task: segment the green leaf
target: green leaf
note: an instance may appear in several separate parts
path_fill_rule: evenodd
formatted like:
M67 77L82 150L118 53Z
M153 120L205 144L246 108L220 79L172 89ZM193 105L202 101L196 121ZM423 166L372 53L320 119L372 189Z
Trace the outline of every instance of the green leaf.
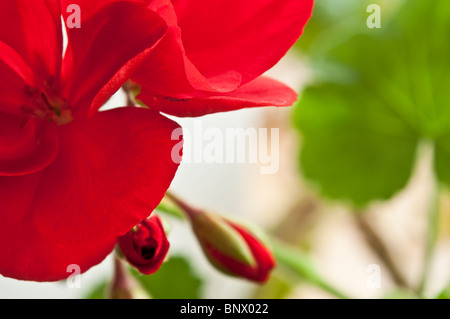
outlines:
M263 285L259 286L255 293L252 297L252 299L286 299L292 291L295 285L295 282L290 281L283 277L273 273L270 277L269 281Z
M203 282L190 266L186 259L180 256L174 256L164 263L161 267L155 274L146 276L139 273L133 269L132 273L148 293L155 299L197 299L202 298L202 286Z
M379 0L375 2L372 0L316 0L312 17L309 21L305 28L304 33L300 39L296 44L296 48L305 51L314 56L322 54L337 44L358 33L365 33L368 31L366 22L371 13L367 11L368 6L372 4L379 4L382 8L382 25L393 16L405 0Z
M450 82L450 43L447 38L450 31L450 2L443 0L430 1L414 0L405 1L393 0L380 2L382 17L382 29L368 29L366 22L369 12L359 19L358 28L352 33L337 34L336 30L332 30L335 40L315 50L316 81L304 93L295 111L295 122L303 137L300 161L304 176L316 184L323 194L333 199L346 200L358 206L363 206L375 199L388 199L405 186L410 178L415 160L418 145L425 140L435 144L435 168L439 180L450 185L450 93L448 86ZM398 11L393 10L395 4L403 4ZM340 20L355 18L341 15Z
M406 290L399 289L392 292L391 292L385 296L384 297L383 299L419 299L416 295L411 292Z
M399 189L403 188L407 182L412 169L418 138L398 121L394 117L387 120L382 118L380 114L375 111L376 105L366 104L364 109L355 109L353 102L347 100L348 93L355 97L354 93L344 89L340 90L328 85L317 88L312 88L307 91L297 110L297 122L303 134L303 144L301 154L301 165L305 176L319 184L324 194L332 198L351 200L355 205L362 205L375 198L388 198ZM391 132L389 132L388 120L391 122ZM364 95L364 91L359 92Z
M95 286L93 290L84 298L86 299L106 299L106 292L108 284L106 281L104 281Z
M450 282L449 285L435 298L438 299L450 299Z

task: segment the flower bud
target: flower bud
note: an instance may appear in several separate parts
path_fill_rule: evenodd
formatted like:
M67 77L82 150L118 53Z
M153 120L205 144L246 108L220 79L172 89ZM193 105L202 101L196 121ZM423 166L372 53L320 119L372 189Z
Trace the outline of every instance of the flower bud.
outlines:
M167 254L170 245L167 239L165 230L161 220L157 215L153 215L137 225L125 235L118 238L118 246L128 262L135 267L142 273L148 275L157 271L162 264Z
M210 261L218 270L231 275L245 278L253 281L264 282L268 279L270 272L275 267L275 260L271 252L255 233L248 228L217 215L197 211L195 214L190 215L194 231L207 257Z

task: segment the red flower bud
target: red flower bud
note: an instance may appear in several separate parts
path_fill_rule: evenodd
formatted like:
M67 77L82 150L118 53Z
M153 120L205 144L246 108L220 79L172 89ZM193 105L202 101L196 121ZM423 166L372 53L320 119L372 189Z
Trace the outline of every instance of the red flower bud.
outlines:
M253 281L264 282L268 279L270 272L275 267L275 259L269 249L254 232L243 226L228 220L218 215L203 213L197 213L191 216L194 230L197 237L206 255L212 264L219 270L231 275L245 278Z
M155 215L153 215L137 225L125 235L118 238L118 245L121 251L129 263L138 269L141 273L149 275L157 271L163 262L167 254L170 245L167 239L163 224L160 218Z

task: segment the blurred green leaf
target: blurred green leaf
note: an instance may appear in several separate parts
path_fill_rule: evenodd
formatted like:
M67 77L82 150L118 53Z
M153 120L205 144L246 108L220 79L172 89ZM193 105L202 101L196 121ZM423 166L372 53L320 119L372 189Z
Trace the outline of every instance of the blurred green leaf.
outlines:
M418 297L416 295L409 291L403 290L396 290L386 295L383 299L418 299Z
M412 172L418 145L424 140L433 142L435 149L435 168L439 180L450 185L450 93L447 87L450 82L450 43L447 38L450 31L450 2L443 0L430 1L414 0L405 1L394 0L380 2L382 17L382 29L367 29L366 20L369 15L361 5L364 18L360 18L359 29L348 36L341 37L333 29L334 37L345 40L332 41L313 65L318 68L316 82L306 90L295 111L295 122L302 134L301 168L305 177L314 182L324 195L334 199L347 200L358 206L362 206L375 199L388 199L405 186ZM383 19L383 12L391 14L390 19ZM405 3L397 12L394 5ZM339 16L343 22L347 16Z
M450 299L450 282L447 287L435 298L437 299Z
M270 277L269 281L263 285L259 286L258 287L255 293L252 297L252 299L285 299L292 291L295 283L284 278L280 276L275 273L273 273Z
M321 55L329 49L336 45L336 43L341 42L358 33L365 33L368 31L366 23L368 17L371 13L367 13L368 6L375 3L383 7L382 18L383 23L392 17L396 10L406 0L380 0L376 1L370 0L315 0L313 15L305 28L304 33L300 39L296 44L296 48L305 51L314 56Z
M174 256L164 263L161 267L155 274L146 276L139 273L133 269L132 273L148 293L155 299L197 299L202 298L202 286L203 282L191 267L186 259L180 256Z
M93 290L84 298L86 299L106 299L106 291L108 283L105 281L104 281L95 286Z

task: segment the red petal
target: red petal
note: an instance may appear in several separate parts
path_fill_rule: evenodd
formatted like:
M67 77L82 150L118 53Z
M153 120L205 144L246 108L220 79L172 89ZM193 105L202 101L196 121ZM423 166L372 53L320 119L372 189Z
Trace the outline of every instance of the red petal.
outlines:
M153 111L137 108L123 108L105 112L100 112L85 121L75 121L70 124L60 127L61 148L57 159L45 171L38 190L35 201L34 219L39 229L48 236L63 243L90 243L113 236L122 236L142 220L149 216L159 203L170 185L178 166L172 161L171 154L176 142L171 140L172 131L178 127L175 123Z
M231 71L221 75L208 79L202 75L187 57L181 42L181 35L180 30L176 27L171 27L162 40L146 57L143 62L132 76L133 80L145 87L146 90L155 94L164 95L181 98L194 94L198 91L218 92L228 92L237 88L241 83L241 76L237 72Z
M26 88L34 85L36 79L34 73L21 56L17 52L4 42L0 41L0 159L0 176L8 176L28 174L35 172L44 168L50 164L55 158L57 154L59 145L57 132L55 126L41 122L33 118L29 118L23 111L28 107L32 107L32 102L30 97L26 93Z
M200 116L213 113L231 111L249 107L270 106L290 106L297 100L297 93L282 83L266 77L261 77L243 86L231 93L196 98L182 99L175 99L162 96L154 96L145 90L137 97L150 107L168 114L183 117L189 117Z
M31 101L26 95L25 89L27 85L33 86L34 80L34 75L32 71L19 54L4 42L0 41L0 112L3 112L11 114L23 114L21 107Z
M133 80L146 87L147 90L157 95L166 95L178 98L183 98L187 95L191 95L198 91L221 92L228 92L237 88L241 83L241 75L234 70L228 70L222 74L216 74L205 77L190 60L186 54L182 41L182 30L178 27L176 14L170 0L160 0L150 2L148 9L157 12L166 22L169 28L163 39L149 54L133 76Z
M266 247L257 239L244 228L241 226L230 222L230 225L236 229L244 239L247 243L254 257L257 262L257 267L252 270L250 268L246 270L243 269L242 271L250 271L247 274L247 278L261 282L263 282L267 280L271 270L275 267L276 261L270 250Z
M59 141L56 126L49 123L48 124L36 119L5 114L0 112L0 176L8 176L29 174L40 170L46 167L53 162L57 155L59 147Z
M102 91L102 100L108 99L130 76L127 72L120 73L120 77L115 76L120 69L139 54L151 47L161 38L167 28L164 22L156 13L144 9L134 2L114 1L110 4L101 8L98 12L91 12L94 10L85 1L81 1L81 12L83 16L84 9L91 15L88 19L84 19L80 28L68 28L69 44L64 61L63 76L66 87L64 91L72 106L78 112L87 113L94 99L101 89L106 86L108 92ZM113 77L115 82L109 83ZM102 103L96 103L97 107ZM93 108L93 112L98 110Z
M312 12L313 0L269 0L247 1L238 0L218 1L192 0L176 0L173 1L178 20L178 24L181 28L184 47L189 58L202 74L209 78L233 71L238 72L242 77L242 84L246 83L254 79L275 65L299 38Z
M42 172L30 175L10 177L0 177L0 201L1 205L0 242L0 273L4 276L22 280L47 281L54 281L67 278L73 273L68 271L67 266L77 264L82 272L101 262L114 247L116 238L106 238L89 245L75 242L71 245L61 245L55 240L44 237L37 230L32 221L32 211L33 203Z
M62 35L59 0L47 0L41 1L19 0L15 1L5 0L0 0L0 41L5 43L18 52L35 73L40 75L43 79L47 79L50 75L57 76L59 73L62 57Z

